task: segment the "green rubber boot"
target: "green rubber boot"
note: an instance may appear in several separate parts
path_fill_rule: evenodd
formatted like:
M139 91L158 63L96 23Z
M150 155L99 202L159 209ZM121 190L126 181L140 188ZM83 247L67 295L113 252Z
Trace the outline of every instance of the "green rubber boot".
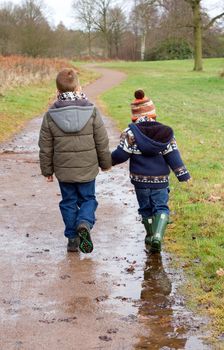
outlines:
M168 215L164 213L160 213L162 214L158 214L153 217L153 229L154 233L152 238L151 241L151 251L154 252L160 252L161 250L161 246L162 242L166 227L169 221L169 215Z
M153 235L152 222L152 217L148 218L142 218L142 222L144 226L146 231L145 242L146 245L151 245L151 239Z

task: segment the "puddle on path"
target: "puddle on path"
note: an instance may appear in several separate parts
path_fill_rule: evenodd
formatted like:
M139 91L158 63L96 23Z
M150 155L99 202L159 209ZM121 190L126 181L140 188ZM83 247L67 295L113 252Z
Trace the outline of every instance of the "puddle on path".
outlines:
M144 242L145 233L142 225L137 216L137 205L133 189L128 179L128 170L126 165L113 168L110 173L104 173L99 175L97 183L98 198L103 204L100 222L96 227L94 234L96 250L92 257L98 261L96 276L100 276L106 284L108 279L113 282L109 295L101 300L103 306L107 312L114 312L120 315L121 319L127 322L134 323L141 328L144 334L139 336L135 349L165 350L172 349L184 349L207 350L212 348L202 342L203 335L202 330L207 323L186 309L183 298L178 293L177 288L183 280L182 272L171 268L171 257L166 253L149 255L145 249ZM103 234L103 227L110 230Z
M42 118L43 117L39 117L34 119L29 122L26 128L20 133L16 135L15 135L13 139L7 142L0 144L0 155L3 154L28 154L35 153L39 151L38 144L39 133L36 131L40 129Z

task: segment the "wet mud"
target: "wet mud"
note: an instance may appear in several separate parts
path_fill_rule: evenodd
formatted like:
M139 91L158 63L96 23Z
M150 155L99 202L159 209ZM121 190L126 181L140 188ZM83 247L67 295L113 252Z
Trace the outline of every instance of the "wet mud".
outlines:
M108 349L123 350L136 349L167 350L171 349L206 350L212 348L205 343L206 321L194 315L186 308L184 298L177 292L183 278L182 272L171 267L172 257L164 251L161 255L150 255L146 252L144 244L144 230L137 216L137 204L132 186L129 181L127 165L117 166L109 172L100 173L97 179L97 196L99 204L97 211L97 221L92 233L94 251L88 255L66 252L66 240L63 236L63 226L58 207L60 195L56 179L53 183L46 183L39 171L37 139L42 118L36 118L28 124L24 130L10 141L0 146L0 274L1 278L0 291L0 350L51 350L55 349L72 350ZM95 100L99 93L119 83L125 76L121 73L104 70L102 78L84 89L91 100ZM119 139L119 133L110 118L105 119L113 150Z

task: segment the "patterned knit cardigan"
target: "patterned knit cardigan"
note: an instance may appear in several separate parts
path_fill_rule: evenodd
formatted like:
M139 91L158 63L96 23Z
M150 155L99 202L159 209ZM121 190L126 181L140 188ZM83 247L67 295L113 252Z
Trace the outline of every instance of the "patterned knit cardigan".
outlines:
M131 123L127 129L125 129L121 135L120 142L116 150L112 151L112 164L114 165L122 163L130 159L130 163L129 165L131 182L138 188L155 188L159 189L167 187L169 184L169 178L170 168L172 169L179 181L186 181L190 179L190 175L185 166L182 160L171 128L155 121L142 122L136 123Z

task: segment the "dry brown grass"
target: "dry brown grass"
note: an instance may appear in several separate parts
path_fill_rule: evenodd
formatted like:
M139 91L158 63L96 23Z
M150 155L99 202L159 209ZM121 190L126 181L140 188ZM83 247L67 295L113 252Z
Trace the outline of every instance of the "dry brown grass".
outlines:
M0 95L4 95L7 90L16 87L26 86L30 84L37 83L44 81L45 82L54 78L59 70L65 67L72 66L68 61L60 59L36 58L27 57L21 56L0 56Z

